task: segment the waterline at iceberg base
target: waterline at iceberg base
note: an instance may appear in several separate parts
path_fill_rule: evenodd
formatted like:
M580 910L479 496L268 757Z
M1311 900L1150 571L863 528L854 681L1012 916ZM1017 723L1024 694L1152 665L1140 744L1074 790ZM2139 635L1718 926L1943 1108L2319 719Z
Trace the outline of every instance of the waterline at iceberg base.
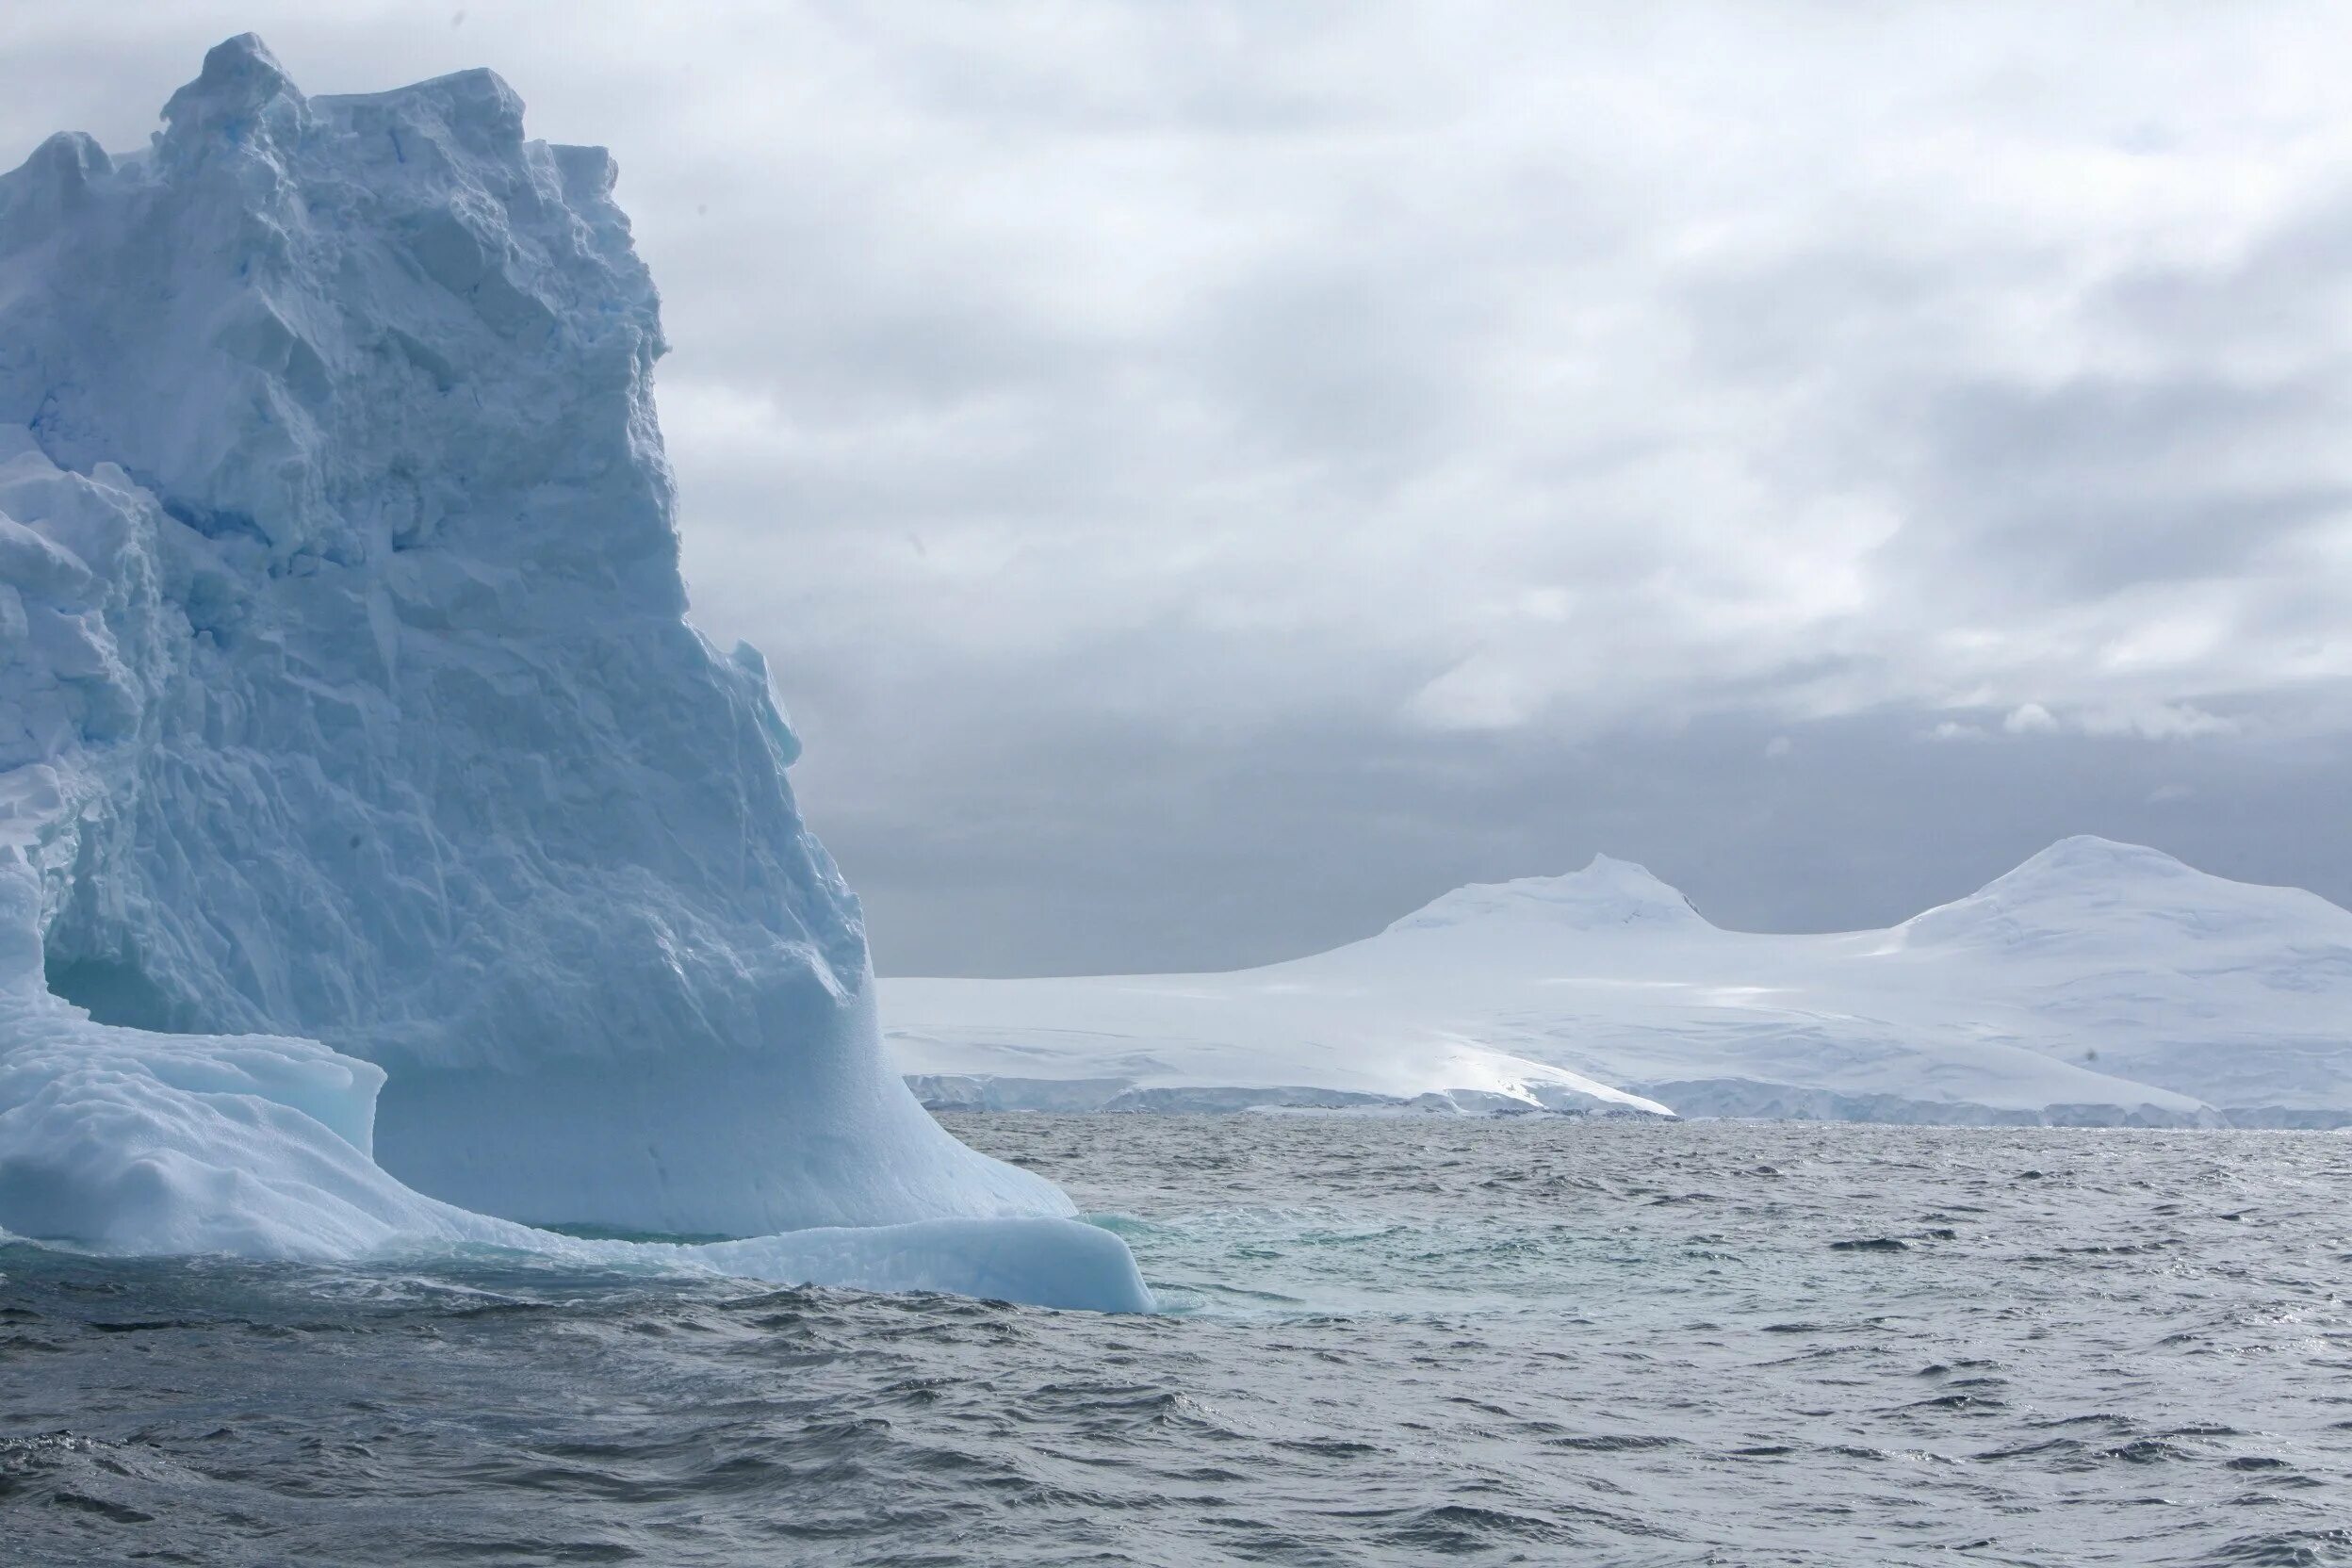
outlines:
M938 1288L1081 1308L1150 1305L1125 1248L1042 1179L969 1150L926 1116L882 1059L860 907L796 809L785 775L798 749L755 650L717 651L685 623L670 476L650 396L659 312L600 150L527 141L515 95L486 71L373 95L306 98L250 35L213 49L146 149L113 157L85 136L55 136L0 184L0 1229L104 1250L329 1259L458 1244L879 1288ZM698 1247L570 1239L543 1226L756 1238Z

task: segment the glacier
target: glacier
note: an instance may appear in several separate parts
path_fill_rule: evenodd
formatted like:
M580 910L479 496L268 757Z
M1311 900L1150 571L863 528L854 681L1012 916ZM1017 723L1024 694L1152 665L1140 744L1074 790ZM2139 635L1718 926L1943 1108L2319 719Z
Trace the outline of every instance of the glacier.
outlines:
M1577 874L1460 888L1364 940L1305 958L1232 973L1006 980L885 979L880 986L890 1050L919 1093L935 1107L1209 1111L1270 1108L1720 1116L1976 1124L2352 1126L2352 914L2304 890L2246 885L2199 872L2157 850L2082 836L2059 842L1978 891L1888 929L1814 936L1723 931L1643 867L1602 857Z
M113 157L86 136L57 135L0 182L0 1228L107 1250L344 1258L416 1245L508 1247L885 1288L972 1289L1055 1305L1149 1306L1127 1250L1041 1178L967 1150L926 1114L883 1060L860 906L798 813L785 775L799 748L754 649L715 649L686 622L672 490L651 390L662 329L604 151L529 140L514 92L485 70L371 95L306 97L251 35L212 49L145 149ZM746 1238L698 1249L572 1241L546 1226Z

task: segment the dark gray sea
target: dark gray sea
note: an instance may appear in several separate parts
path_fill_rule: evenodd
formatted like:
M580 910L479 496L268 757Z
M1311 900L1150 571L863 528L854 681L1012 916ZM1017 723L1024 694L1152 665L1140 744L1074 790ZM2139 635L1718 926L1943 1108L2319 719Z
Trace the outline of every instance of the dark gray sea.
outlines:
M1002 1116L953 1119L969 1142L1045 1171L1131 1241L1167 1312L1117 1319L940 1298L884 1298L658 1277L584 1274L490 1256L368 1268L85 1260L20 1246L0 1252L0 1562L863 1564L2346 1564L2352 1546L2352 1134L1949 1130L1793 1124Z

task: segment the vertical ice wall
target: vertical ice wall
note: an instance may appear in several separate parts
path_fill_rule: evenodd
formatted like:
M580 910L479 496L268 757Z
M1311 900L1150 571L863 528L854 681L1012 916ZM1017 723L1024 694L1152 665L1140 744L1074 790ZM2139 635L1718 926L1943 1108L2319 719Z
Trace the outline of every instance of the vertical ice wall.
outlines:
M0 1037L78 1008L122 1030L303 1037L384 1069L374 1152L390 1172L433 1197L514 1218L747 1235L791 1227L1069 1210L1051 1186L946 1138L882 1064L858 905L798 815L784 775L797 749L752 649L719 654L684 623L669 477L650 392L659 318L602 151L526 141L515 94L486 71L368 96L306 98L250 35L220 45L168 105L151 150L114 160L85 137L57 136L0 183Z

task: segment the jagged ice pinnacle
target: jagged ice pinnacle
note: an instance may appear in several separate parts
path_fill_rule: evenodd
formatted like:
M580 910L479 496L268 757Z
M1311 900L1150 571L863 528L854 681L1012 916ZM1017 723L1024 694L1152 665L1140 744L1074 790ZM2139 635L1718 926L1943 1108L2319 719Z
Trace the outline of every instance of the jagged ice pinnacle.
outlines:
M115 159L84 136L55 136L0 184L0 1227L127 1249L336 1253L418 1233L515 1240L503 1219L732 1234L974 1220L1074 1225L1057 1190L949 1138L882 1063L859 906L799 816L785 777L798 748L753 649L718 652L689 627L650 370L662 349L654 287L633 251L605 152L527 140L515 94L481 70L375 95L306 98L251 35L214 48L145 151Z

